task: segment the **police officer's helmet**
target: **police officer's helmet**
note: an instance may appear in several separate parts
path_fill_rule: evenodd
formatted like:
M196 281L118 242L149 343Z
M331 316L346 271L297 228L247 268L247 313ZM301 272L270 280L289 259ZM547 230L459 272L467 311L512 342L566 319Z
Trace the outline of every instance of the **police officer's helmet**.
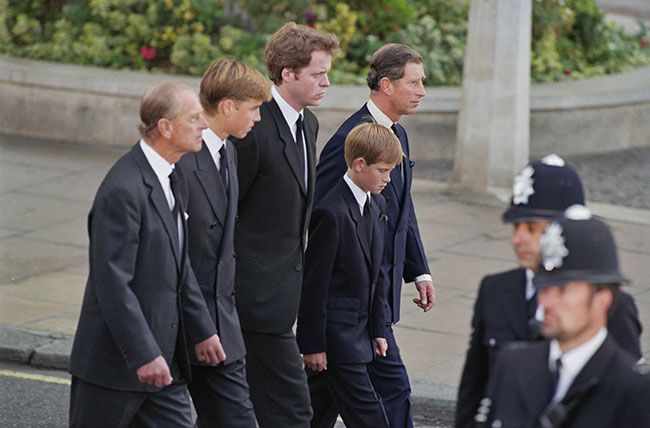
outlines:
M538 161L533 162L524 167L514 180L512 198L509 207L503 215L503 221L507 223L522 221L528 221L553 218L561 215L570 206L576 204L584 205L585 201L583 185L576 171L566 163L561 157L551 154Z
M601 220L592 216L590 211L582 205L573 205L566 210L563 217L552 221L547 225L544 234L540 237L541 253L541 259L538 271L533 280L535 287L539 290L552 286L561 286L570 281L584 281L594 284L620 284L630 282L620 273L616 246L612 233L606 224Z

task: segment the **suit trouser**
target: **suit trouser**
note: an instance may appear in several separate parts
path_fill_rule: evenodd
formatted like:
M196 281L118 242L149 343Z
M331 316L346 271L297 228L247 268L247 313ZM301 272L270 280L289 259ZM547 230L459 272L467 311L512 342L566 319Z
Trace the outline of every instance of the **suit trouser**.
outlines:
M382 400L391 427L408 428L413 427L413 417L411 401L411 388L406 368L401 358L400 351L395 339L392 326L386 329L386 339L388 343L388 347L387 356L382 358L376 358L369 364L368 371L371 381Z
M246 379L245 361L242 359L226 365L212 366L206 366L192 365L192 381L189 386L189 390L198 416L197 423L199 427L256 428L255 416L249 394L249 389Z
M292 330L279 334L259 333L243 330L243 335L246 348L246 369L251 399L260 428L304 428L308 427L312 414L306 376L303 368L302 359Z
M389 426L386 414L381 399L376 393L367 371L367 364L363 363L355 364L339 364L328 361L327 370L316 372L306 368L314 415L311 422L311 428L330 428L334 426L339 412L346 426L353 428L388 428Z
M174 383L156 392L143 392L123 391L106 388L86 382L73 376L71 385L69 423L71 427L107 428L124 427L193 427L189 395L186 383Z

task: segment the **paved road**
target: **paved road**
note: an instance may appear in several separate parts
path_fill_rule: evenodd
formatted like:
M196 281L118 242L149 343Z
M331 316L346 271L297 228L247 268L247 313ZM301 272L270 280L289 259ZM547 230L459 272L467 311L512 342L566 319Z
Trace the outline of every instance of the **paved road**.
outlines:
M65 372L38 370L22 365L0 364L0 422L3 428L48 427L66 427L68 423L69 377Z

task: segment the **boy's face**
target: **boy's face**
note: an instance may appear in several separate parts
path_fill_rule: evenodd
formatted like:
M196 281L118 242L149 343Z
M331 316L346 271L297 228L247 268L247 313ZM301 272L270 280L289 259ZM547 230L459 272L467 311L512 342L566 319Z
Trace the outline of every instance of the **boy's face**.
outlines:
M250 99L248 100L234 102L227 121L227 130L228 135L233 136L240 139L245 137L250 131L255 123L260 120L260 107L263 101Z
M371 192L373 194L380 194L386 186L390 183L390 173L395 166L395 163L380 162L369 165L368 166L363 158L359 158L354 162L356 174L359 183L356 183L362 190Z

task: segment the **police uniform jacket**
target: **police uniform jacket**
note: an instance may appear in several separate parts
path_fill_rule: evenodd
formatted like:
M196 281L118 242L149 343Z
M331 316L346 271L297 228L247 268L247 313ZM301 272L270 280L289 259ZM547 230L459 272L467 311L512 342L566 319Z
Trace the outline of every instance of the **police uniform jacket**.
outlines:
M609 334L603 343L578 374L560 403L548 405L550 398L549 341L511 344L501 352L494 374L490 379L487 396L481 403L476 416L476 427L506 427L510 428L546 426L580 428L637 428L650 427L650 376L637 370L634 358L620 348ZM548 425L540 424L540 420L548 416L555 422Z
M475 304L472 322L472 332L460 383L457 401L456 427L473 427L473 420L480 401L484 395L487 384L493 373L498 351L509 342L534 340L536 335L529 326L529 318L528 303L525 299L526 279L525 269L520 268L484 277L481 283ZM611 308L608 319L608 331L621 347L630 353L637 359L641 358L640 339L641 327L636 306L633 299L629 294L621 292Z

